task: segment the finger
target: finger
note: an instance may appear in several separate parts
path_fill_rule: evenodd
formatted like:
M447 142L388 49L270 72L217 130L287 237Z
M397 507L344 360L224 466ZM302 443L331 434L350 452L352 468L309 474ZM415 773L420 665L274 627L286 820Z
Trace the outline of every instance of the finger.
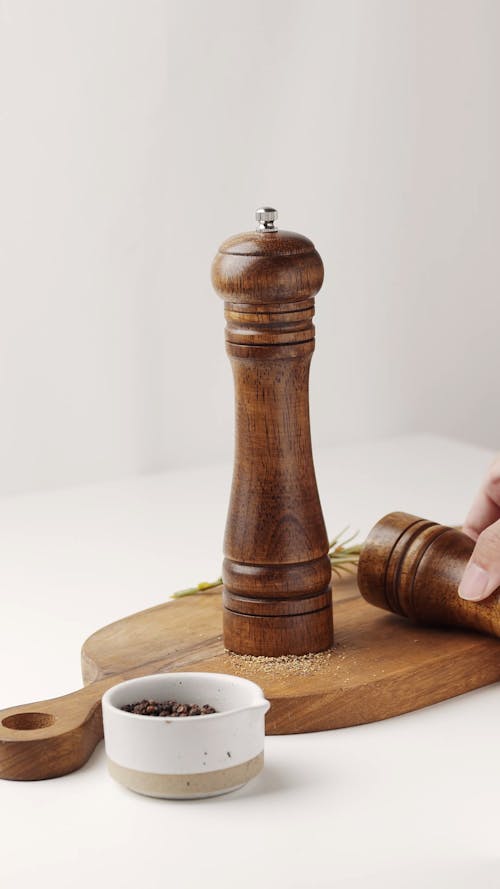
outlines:
M467 515L462 529L464 533L476 541L482 531L495 522L500 516L500 507L489 495L483 488L476 496Z
M480 533L470 560L465 570L458 592L461 598L473 601L479 601L486 598L500 586L500 518Z
M498 456L491 466L481 489L476 496L466 518L463 528L464 533L468 534L472 539L477 540L479 534L500 517L500 456Z

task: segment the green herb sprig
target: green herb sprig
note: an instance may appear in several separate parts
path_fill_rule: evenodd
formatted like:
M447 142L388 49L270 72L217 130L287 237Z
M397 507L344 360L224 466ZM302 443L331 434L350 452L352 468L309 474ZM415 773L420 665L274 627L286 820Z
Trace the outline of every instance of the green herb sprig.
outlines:
M361 543L350 545L356 538L360 532L356 531L348 537L343 536L350 530L348 525L329 543L329 556L333 572L339 578L342 572L353 573L357 567L362 547Z

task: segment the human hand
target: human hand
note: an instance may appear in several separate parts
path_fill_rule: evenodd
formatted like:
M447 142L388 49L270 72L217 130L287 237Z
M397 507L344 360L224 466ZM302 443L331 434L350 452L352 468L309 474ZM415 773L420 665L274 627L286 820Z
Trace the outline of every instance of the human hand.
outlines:
M476 542L475 547L459 586L458 593L463 599L479 601L487 597L500 586L500 454L493 463L480 490L476 496L466 518L463 531Z

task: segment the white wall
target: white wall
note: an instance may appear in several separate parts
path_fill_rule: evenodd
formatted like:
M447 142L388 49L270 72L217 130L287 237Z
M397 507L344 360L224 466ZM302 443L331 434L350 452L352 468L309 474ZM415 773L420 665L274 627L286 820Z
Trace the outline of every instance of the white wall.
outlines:
M499 277L500 187L500 4L492 0L381 0L330 2L315 0L195 0L5 0L0 6L0 302L0 493L83 482L172 466L229 458L232 448L232 380L223 345L223 309L210 287L209 264L221 239L253 224L253 209L263 201L279 207L281 225L310 235L325 259L326 281L317 303L317 349L312 368L311 390L314 443L342 442L407 431L440 432L495 447L500 445Z

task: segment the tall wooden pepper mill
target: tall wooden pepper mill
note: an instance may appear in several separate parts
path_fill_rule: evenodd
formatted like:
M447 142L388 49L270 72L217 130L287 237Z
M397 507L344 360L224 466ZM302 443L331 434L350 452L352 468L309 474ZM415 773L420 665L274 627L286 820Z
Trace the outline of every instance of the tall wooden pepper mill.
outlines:
M309 366L314 347L314 297L323 283L323 263L312 242L302 235L276 230L277 211L264 207L256 212L257 230L229 238L220 247L212 266L212 280L215 290L225 300L226 348L232 364L235 386L235 463L224 545L223 582L223 627L225 647L237 653L272 656L316 652L330 648L333 638L331 576L327 536L316 484L311 446L308 395Z

